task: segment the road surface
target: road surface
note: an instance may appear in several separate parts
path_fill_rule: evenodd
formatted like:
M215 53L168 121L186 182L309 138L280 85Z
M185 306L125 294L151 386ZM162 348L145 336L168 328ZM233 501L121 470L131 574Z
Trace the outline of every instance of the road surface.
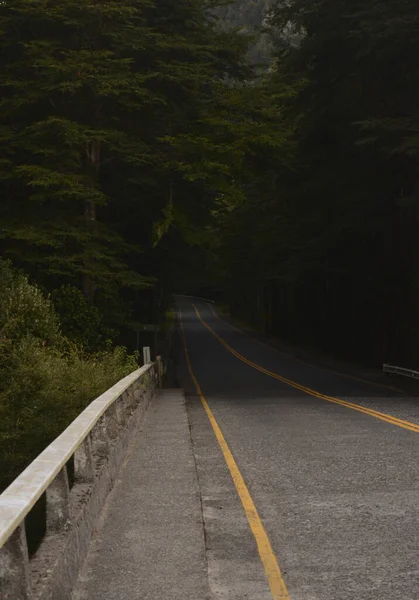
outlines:
M219 318L209 304L181 299L178 306L181 325L177 347L177 380L186 391L188 414L199 485L205 534L205 547L210 589L214 598L233 600L413 600L419 597L419 400L394 389L342 375L285 357L269 346L257 341Z

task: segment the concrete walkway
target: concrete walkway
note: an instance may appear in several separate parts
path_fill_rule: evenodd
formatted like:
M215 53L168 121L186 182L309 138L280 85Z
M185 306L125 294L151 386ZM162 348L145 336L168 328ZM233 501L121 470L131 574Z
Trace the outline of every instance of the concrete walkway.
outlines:
M120 477L109 497L84 567L73 595L73 600L206 600L210 597L208 585L201 503L184 397L181 390L163 390L153 401L145 417L138 437L121 471Z

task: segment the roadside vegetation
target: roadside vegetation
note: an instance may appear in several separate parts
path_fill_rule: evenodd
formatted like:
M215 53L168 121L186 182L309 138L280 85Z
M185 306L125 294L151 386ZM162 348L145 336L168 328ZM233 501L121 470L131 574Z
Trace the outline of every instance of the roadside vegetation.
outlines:
M137 368L137 356L128 354L122 346L89 353L80 343L64 336L61 330L60 322L51 300L47 299L39 288L29 283L24 274L12 268L9 262L0 261L0 489L6 487L27 464L34 458L97 396L123 377Z

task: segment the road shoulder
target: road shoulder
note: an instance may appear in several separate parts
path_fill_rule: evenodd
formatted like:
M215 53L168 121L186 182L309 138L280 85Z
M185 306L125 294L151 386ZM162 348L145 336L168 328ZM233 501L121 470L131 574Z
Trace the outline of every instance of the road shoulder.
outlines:
M109 497L84 567L73 595L73 600L119 600L127 598L134 600L154 600L161 598L167 600L209 600L210 596L200 495L183 391L174 389L162 391L152 402L116 485Z

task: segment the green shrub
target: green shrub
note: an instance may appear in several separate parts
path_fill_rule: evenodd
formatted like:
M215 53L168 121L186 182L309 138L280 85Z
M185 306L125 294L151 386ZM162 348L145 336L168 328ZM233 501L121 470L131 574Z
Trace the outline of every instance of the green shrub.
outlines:
M123 377L137 368L136 355L128 355L126 349L118 348L93 354L87 353L85 349L67 340L61 333L58 319L50 301L45 299L37 287L29 284L25 276L13 270L9 263L0 260L0 459L0 490L5 487L97 396Z
M58 344L61 340L61 336L58 319L55 313L51 302L44 297L40 289L29 283L27 278L24 274L13 269L10 262L0 259L0 339L16 340L28 335L38 338L47 343Z
M103 322L102 316L97 308L89 304L80 290L70 285L64 285L53 292L52 298L55 309L59 317L63 334L69 339L84 347L90 351L97 351L102 350L111 344L112 340L115 336L116 332L106 327Z

